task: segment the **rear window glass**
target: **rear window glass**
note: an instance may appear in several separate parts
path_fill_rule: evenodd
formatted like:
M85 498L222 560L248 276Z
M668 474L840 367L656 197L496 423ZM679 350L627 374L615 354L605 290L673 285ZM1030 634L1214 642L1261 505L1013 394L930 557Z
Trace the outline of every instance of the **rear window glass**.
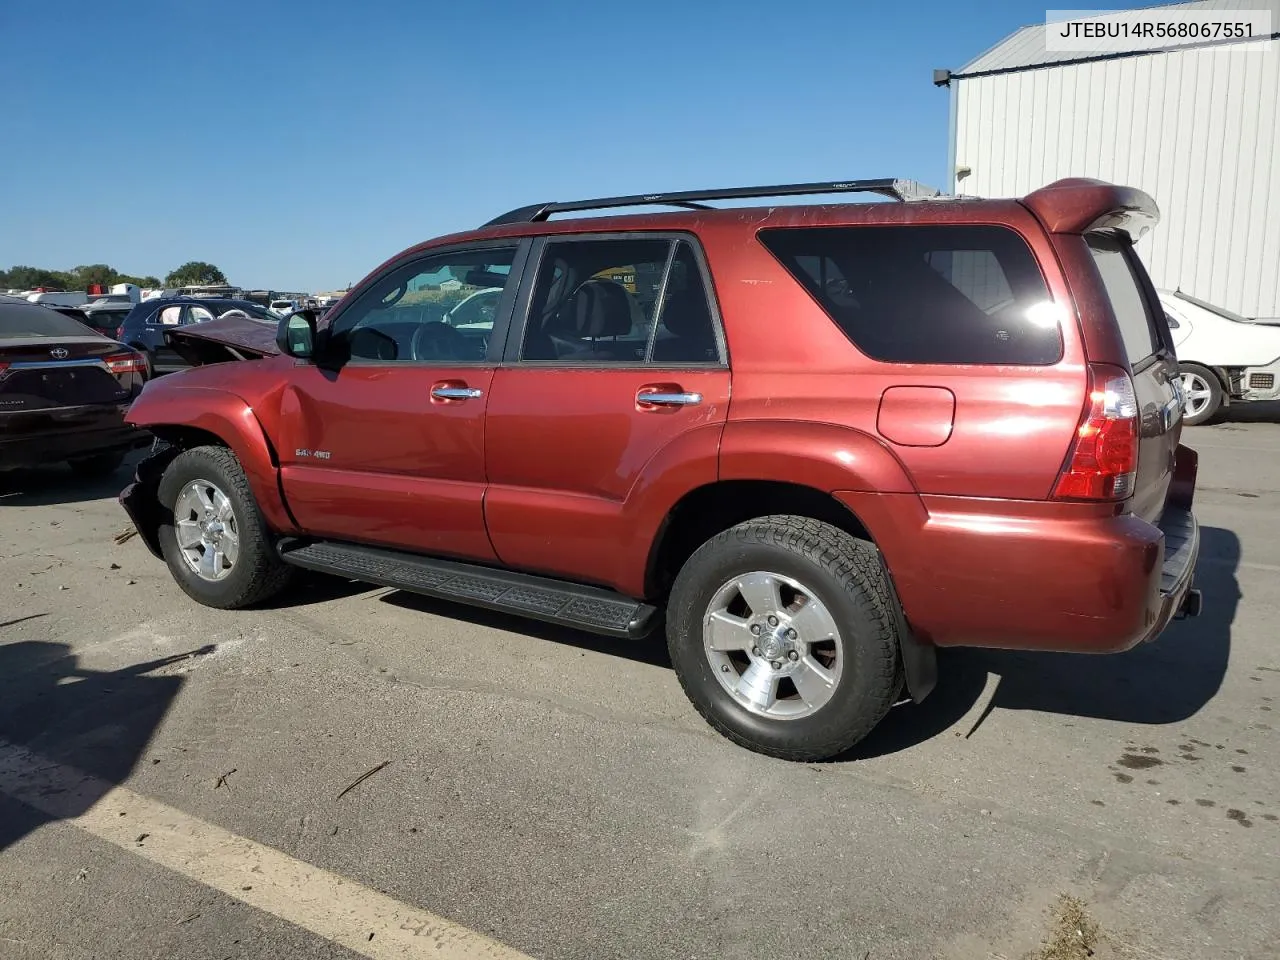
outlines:
M54 310L33 304L22 304L0 303L0 339L16 339L32 337L98 337L97 332L77 321Z
M1155 353L1160 344L1156 338L1148 306L1126 248L1128 244L1107 236L1093 235L1086 239L1117 320L1128 360L1131 367Z
M857 348L877 361L904 363L1049 365L1062 359L1062 343L1057 314L1032 252L1020 236L1005 227L935 225L790 228L761 231L760 240L816 300Z

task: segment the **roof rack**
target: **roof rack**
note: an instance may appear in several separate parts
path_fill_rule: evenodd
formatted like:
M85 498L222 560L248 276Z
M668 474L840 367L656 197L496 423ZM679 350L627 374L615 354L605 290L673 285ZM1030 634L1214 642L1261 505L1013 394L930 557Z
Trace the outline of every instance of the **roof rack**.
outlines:
M845 193L874 193L904 202L941 196L940 191L913 180L888 178L844 181L834 181L647 194L529 205L508 212L485 223L485 227L507 224L544 221L553 213L651 205L664 205L695 209L713 209L701 201Z

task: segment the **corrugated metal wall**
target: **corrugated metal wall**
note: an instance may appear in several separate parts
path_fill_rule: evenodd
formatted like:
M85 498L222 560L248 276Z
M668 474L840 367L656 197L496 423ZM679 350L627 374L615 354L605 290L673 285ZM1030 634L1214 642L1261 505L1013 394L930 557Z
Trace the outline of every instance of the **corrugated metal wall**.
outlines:
M1092 176L1142 188L1154 196L1162 212L1161 224L1138 247L1158 287L1176 288L1249 317L1280 318L1280 56L1273 52L1208 49L1178 51L958 80L955 161L973 172L952 186L959 193L991 197L1023 195L1062 176Z

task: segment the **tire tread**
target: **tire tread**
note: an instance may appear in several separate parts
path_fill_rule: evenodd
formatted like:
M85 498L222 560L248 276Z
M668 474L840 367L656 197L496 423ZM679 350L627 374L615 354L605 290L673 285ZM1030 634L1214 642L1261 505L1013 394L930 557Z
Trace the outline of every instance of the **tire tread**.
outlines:
M826 572L839 587L850 594L863 622L851 625L855 633L869 638L874 655L871 662L871 696L859 704L853 722L784 747L760 742L737 731L691 691L690 680L680 669L676 671L684 690L705 721L726 738L749 749L782 759L811 762L829 759L847 751L875 727L891 707L903 680L895 606L879 551L872 543L856 539L833 525L812 518L790 515L769 515L749 520L719 533L696 551L685 570L709 554L738 546L774 546L798 554ZM677 607L668 614L675 628L669 632L669 646L675 663L677 638L688 629L691 611ZM679 599L680 577L672 596Z

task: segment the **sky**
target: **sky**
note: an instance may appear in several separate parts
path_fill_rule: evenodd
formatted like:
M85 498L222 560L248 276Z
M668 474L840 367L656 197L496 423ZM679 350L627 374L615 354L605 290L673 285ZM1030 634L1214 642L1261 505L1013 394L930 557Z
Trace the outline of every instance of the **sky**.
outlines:
M0 269L20 264L59 269L104 262L127 274L161 276L188 259L213 262L241 287L315 291L345 287L409 244L477 225L509 209L535 202L672 190L867 177L909 177L945 188L949 94L931 83L933 68L959 68L1023 24L1044 22L1045 5L1021 0L873 3L850 0L648 0L642 3L517 0L466 3L425 0L308 0L201 3L155 0L2 0L0 15Z

